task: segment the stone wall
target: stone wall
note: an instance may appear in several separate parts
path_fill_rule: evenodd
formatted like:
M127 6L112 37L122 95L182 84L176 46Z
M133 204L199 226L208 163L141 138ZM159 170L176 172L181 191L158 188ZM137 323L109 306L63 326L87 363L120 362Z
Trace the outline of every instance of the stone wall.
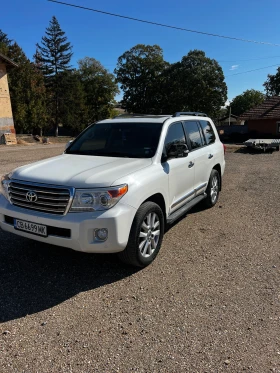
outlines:
M8 83L7 73L6 68L6 66L3 62L2 64L0 59L0 139L3 133L15 133L14 126L12 112L10 97Z

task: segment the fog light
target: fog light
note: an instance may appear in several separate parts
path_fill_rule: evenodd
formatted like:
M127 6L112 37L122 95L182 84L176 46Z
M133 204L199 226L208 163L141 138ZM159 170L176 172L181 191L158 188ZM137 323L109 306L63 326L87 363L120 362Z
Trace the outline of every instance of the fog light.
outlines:
M98 240L102 241L106 241L108 237L108 230L106 228L102 228L100 229L96 229L95 232L95 236Z

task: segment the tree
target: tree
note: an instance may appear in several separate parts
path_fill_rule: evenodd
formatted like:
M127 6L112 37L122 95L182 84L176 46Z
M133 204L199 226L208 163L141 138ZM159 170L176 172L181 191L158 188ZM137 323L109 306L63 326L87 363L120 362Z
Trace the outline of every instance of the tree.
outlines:
M280 67L278 67L275 75L268 74L268 77L266 81L263 85L265 88L265 89L267 96L276 96L280 95Z
M41 43L42 45L37 44L36 63L41 64L41 69L45 78L50 109L55 129L56 137L58 134L58 126L61 121L61 105L60 105L64 92L61 91L60 83L61 73L71 69L70 62L73 54L70 42L67 42L67 38L61 28L55 16L53 16L50 22L49 26L46 30L46 35L42 38Z
M137 113L155 113L160 110L159 105L161 95L159 90L160 80L162 74L168 65L163 58L163 50L157 45L148 45L138 44L122 55L118 59L117 67L114 71L117 77L117 81L121 84L121 88L124 92L123 101L126 106L127 111Z
M88 124L101 119L108 118L113 107L115 96L119 91L114 75L104 68L100 62L93 58L87 57L78 61L79 70L78 70L83 89L84 90L88 116L87 120Z
M13 41L9 39L7 34L5 34L0 28L0 53L5 54L3 55L8 55L9 51L9 47L11 46L12 42Z
M224 75L222 69L216 60L208 58L203 51L197 50L193 50L183 57L181 61L171 65L164 73L164 85L161 91L163 92L162 105L166 112L187 111L198 111L205 112L209 115L214 116L219 112L221 107L224 105L227 97L227 87L224 79Z
M11 70L9 74L9 83L14 122L17 132L32 131L37 128L42 130L47 124L46 95L44 81L42 73L37 69L35 65L31 63L17 43L13 43L9 48L9 57L18 64L17 68Z
M231 111L233 115L239 116L248 110L258 105L264 101L265 97L265 96L262 92L252 89L251 90L247 90L242 93L234 98L231 103Z
M86 97L80 77L79 71L65 71L60 73L59 79L60 83L59 90L59 97L63 97L60 102L61 116L61 120L65 128L71 128L74 134L79 134L88 124L88 109L86 105Z

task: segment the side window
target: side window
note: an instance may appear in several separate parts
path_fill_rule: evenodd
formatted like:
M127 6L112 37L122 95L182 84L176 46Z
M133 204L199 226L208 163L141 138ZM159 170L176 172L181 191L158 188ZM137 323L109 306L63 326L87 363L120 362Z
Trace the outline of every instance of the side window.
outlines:
M165 150L163 150L167 153L171 146L176 144L186 144L186 140L181 121L173 124L169 127L168 132L166 136L165 143Z
M203 146L204 144L204 140L201 135L200 129L197 122L195 121L186 121L182 124L184 124L184 128L189 138L191 146L192 149L196 149Z
M215 135L214 131L209 121L200 120L200 123L206 140L206 144L208 145L214 143L216 138Z

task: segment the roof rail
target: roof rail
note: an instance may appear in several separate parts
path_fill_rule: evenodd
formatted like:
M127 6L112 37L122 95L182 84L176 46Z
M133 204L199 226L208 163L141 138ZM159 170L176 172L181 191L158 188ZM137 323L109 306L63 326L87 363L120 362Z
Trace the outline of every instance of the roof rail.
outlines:
M171 117L171 115L161 115L145 114L133 114L128 113L124 114L121 114L117 116L116 116L112 119L127 118L135 118L140 117L145 118L156 118L167 117Z
M198 112L177 112L172 116L174 117L178 117L182 115L195 116L209 117L208 116L208 115L204 113Z

